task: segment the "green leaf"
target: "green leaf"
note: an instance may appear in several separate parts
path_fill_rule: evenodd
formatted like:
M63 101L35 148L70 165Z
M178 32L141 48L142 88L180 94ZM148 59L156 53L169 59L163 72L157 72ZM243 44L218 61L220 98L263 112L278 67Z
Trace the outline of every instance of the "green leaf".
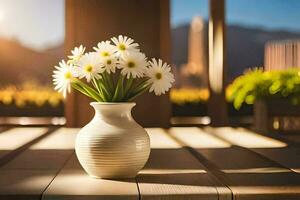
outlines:
M75 82L75 83L83 89L91 96L92 96L92 98L100 102L102 102L104 100L99 93L96 93L98 92L94 90L94 89L83 82L77 79Z
M71 83L71 86L78 91L87 96L97 101L101 101L100 102L102 101L101 97L100 97L96 95L92 92L86 88L82 87L78 82L73 82L75 83Z
M87 96L93 98L93 97L89 95L90 94L85 91L85 90L75 83L71 83L72 88L73 88Z

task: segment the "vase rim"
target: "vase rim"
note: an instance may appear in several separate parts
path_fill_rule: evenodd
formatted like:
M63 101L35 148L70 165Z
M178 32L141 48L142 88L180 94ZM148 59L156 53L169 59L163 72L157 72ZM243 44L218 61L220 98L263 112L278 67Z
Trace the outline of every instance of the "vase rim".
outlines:
M90 105L136 105L136 103L134 102L91 102Z

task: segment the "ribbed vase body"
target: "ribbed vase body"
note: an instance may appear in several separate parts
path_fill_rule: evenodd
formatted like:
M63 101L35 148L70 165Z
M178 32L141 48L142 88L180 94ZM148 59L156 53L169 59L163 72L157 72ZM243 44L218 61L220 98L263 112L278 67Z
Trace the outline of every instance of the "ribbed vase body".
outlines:
M135 177L139 171L145 164L148 159L150 151L150 142L148 134L140 125L135 122L131 115L131 110L135 105L135 103L98 103L98 102L91 103L95 110L95 116L88 124L81 129L77 136L75 147L76 154L80 163L86 172L91 176L97 178L101 178L114 179Z

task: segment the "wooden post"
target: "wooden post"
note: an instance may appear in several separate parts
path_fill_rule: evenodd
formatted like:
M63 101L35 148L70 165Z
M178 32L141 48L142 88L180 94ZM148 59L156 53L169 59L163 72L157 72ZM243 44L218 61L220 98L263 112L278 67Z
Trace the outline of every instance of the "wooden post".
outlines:
M158 57L170 62L170 49L169 0L113 0L66 0L66 52L69 52L75 46L82 44L87 47L88 52L100 41L109 39L114 36L122 34L131 37L140 44L142 50L149 58ZM168 127L171 113L171 106L168 95L157 97L152 94L147 94L137 99L137 105L133 111L134 118L143 126L151 126ZM73 93L68 98L66 102L66 110L67 126L72 127L80 127L87 123L93 115L93 111L89 104L89 99L78 93Z
M209 81L210 97L208 105L208 110L211 121L211 126L221 126L226 125L228 120L227 113L227 106L225 96L225 81L226 65L225 67L226 59L226 51L225 53L226 45L226 37L225 16L225 0L210 0L210 7L209 30Z

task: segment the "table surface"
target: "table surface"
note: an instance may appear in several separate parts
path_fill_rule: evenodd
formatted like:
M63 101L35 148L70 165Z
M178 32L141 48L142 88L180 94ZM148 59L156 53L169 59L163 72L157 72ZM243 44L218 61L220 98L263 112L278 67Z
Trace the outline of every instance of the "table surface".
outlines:
M191 127L180 127L167 129L153 128L147 129L151 140L151 152L150 157L145 167L135 179L117 180L106 180L90 178L82 169L74 153L74 142L78 129L64 128L30 127L20 128L0 128L0 200L19 199L75 200L128 199L184 199L227 200L232 199L255 200L300 199L300 135L262 135L246 129L226 127L217 128L207 127L203 128Z

